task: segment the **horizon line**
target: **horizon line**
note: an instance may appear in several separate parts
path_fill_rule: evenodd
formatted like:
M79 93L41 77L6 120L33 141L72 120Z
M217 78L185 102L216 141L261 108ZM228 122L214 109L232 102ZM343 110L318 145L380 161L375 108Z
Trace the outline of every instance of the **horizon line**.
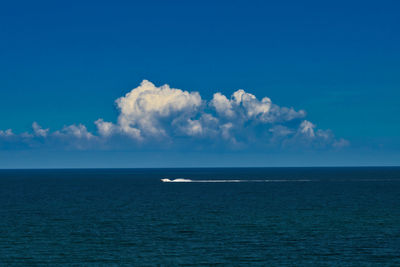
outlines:
M275 169L282 168L400 168L400 165L370 165L366 166L360 165L338 165L336 166L243 166L235 167L229 166L207 167L201 166L203 167L66 167L44 168L0 168L0 171L9 170L125 170L146 169L266 169L270 168L272 169L277 168Z

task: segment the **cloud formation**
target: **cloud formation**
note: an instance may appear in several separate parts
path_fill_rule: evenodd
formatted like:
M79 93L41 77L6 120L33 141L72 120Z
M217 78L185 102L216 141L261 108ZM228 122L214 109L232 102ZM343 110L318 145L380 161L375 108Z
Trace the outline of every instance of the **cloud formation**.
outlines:
M172 88L167 85L157 87L145 79L141 84L123 97L116 100L117 106L120 112L118 119L118 126L119 130L135 139L141 139L151 137L164 137L168 135L165 123L173 123L179 121L187 121L198 112L199 107L203 104L199 92L190 92Z
M332 132L328 130L317 129L316 125L305 119L306 111L275 105L268 96L259 99L254 95L241 89L236 91L229 98L217 91L209 101L202 99L198 92L191 92L173 88L166 84L158 87L145 79L140 85L115 101L119 114L116 122L108 122L100 118L95 121L97 132L89 132L86 126L81 124L73 124L52 132L48 129L42 128L36 121L32 125L32 132L15 135L11 129L0 131L0 142L22 140L29 145L36 143L40 139L45 144L57 144L62 143L68 146L83 149L93 146L106 145L110 148L115 140L128 140L137 145L143 146L154 143L173 145L183 140L187 143L194 144L205 142L209 145L222 145L228 148L243 148L251 146L273 146L277 147L286 146L341 147L349 145L348 141L342 139L336 140Z
M6 138L4 137L10 137L14 135L14 134L11 129L8 129L4 131L2 130L0 130L0 137Z

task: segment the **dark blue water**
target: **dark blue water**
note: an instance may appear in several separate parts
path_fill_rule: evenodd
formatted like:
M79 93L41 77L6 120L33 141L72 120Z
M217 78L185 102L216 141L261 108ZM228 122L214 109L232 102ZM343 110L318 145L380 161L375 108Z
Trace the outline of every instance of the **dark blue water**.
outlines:
M24 264L51 265L61 264L72 265L138 265L142 266L163 265L294 265L353 266L400 265L400 168L268 168L264 169L179 169L93 170L0 170L0 265ZM279 182L193 183L161 183L160 178L185 178L195 180L233 179L248 180L290 180Z

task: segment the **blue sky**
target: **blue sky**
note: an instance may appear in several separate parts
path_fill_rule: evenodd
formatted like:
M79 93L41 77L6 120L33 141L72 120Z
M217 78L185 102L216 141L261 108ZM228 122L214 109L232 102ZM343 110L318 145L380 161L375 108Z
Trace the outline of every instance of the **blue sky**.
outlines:
M0 168L63 167L153 167L198 166L287 166L342 165L400 165L400 159L400 89L400 3L396 1L275 1L123 1L116 3L97 1L73 1L62 3L55 1L10 1L0 5L0 128L3 132L3 139L0 143ZM155 93L164 83L188 93L198 92L202 102L195 109L176 109L172 117L152 118L155 128L164 129L169 141L149 134L148 129L137 123L140 115L128 113L132 128L142 130L147 142L131 141L117 122L122 113L115 101L139 86L144 79L153 82ZM231 101L231 95L239 89L255 96L259 102L250 102L252 107L268 96L275 106L292 108L297 112L303 110L307 115L288 120L276 119L272 122L262 114L250 116L244 102L233 108L237 117L228 119L210 106L215 93L219 92ZM220 121L218 127L246 119L227 140L221 131L216 135L198 138L177 132L178 125L172 129L166 126L184 113L182 120L198 122L203 114L209 114ZM117 129L110 140L98 142L81 140L68 137L64 127L82 124L96 137L100 135L94 122L100 118L115 125ZM304 119L313 124L315 133L320 129L333 135L326 144L314 144L295 135ZM292 139L275 144L268 135L273 127L282 125L293 132ZM33 135L32 122L37 122L43 130L50 128L45 137L23 137L23 132ZM4 137L6 129L11 129L14 136L11 140ZM341 140L347 141L340 147L332 145ZM62 137L53 136L56 131L64 133ZM232 137L241 145L235 147Z

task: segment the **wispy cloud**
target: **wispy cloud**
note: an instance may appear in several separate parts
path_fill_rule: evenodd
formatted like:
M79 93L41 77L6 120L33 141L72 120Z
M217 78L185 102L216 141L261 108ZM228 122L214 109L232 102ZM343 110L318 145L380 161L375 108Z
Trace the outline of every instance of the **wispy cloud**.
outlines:
M39 145L56 146L60 145L71 148L86 149L99 147L112 148L114 144L121 144L129 141L131 145L142 146L158 144L172 146L179 143L201 144L205 142L209 144L222 145L228 148L244 148L254 146L266 146L285 147L289 146L328 147L341 147L349 145L348 141L341 139L337 140L331 131L319 129L311 122L305 119L306 111L276 105L267 97L259 99L254 95L241 89L236 91L229 97L217 92L213 96L212 100L204 100L198 92L193 92L172 88L168 84L158 87L145 79L139 86L115 101L119 114L115 122L108 122L100 118L95 121L97 132L89 132L86 126L81 124L68 125L59 130L51 131L34 122L30 133L14 134L11 129L0 131L0 143L21 143L35 147Z

